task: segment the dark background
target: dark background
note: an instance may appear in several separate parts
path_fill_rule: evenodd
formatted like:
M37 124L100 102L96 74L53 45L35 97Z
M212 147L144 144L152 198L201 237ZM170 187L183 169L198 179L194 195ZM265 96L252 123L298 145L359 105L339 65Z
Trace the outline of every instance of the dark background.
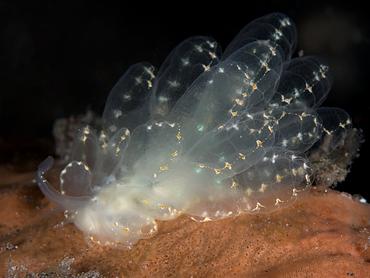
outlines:
M117 4L78 2L59 1L58 3L27 1L0 1L0 145L0 161L10 161L29 156L40 159L52 151L52 125L55 119L85 112L89 108L101 114L108 91L131 64L144 60L159 66L171 49L184 39L193 35L209 35L218 40L224 48L243 26L255 18L278 10L292 17L298 27L299 42L297 51L303 49L305 54L319 54L328 60L334 77L333 89L324 105L343 107L353 118L354 125L364 130L365 139L369 138L369 122L370 104L369 100L370 32L369 8L353 1L345 4L334 2L292 1L247 1L212 3L202 6L190 2L182 3L175 1L166 6L149 6L143 3L138 7L128 7L127 1L121 1ZM360 194L369 200L369 143L365 142L361 149L361 156L356 160L346 181L339 186L340 190ZM32 142L41 142L42 148L35 148Z

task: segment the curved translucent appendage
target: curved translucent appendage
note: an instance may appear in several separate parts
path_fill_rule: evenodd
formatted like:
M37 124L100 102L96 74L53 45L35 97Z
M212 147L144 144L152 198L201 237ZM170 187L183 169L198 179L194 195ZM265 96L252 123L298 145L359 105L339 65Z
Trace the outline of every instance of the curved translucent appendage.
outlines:
M75 196L87 196L92 195L92 187L91 189L92 176L91 172L88 166L82 162L78 161L72 161L61 171L60 176L60 189L62 195Z
M330 145L330 149L335 149L342 139L346 131L352 127L352 122L350 117L347 112L342 109L338 108L330 107L322 107L317 110L319 116L322 122L323 128L323 133L327 136L331 136Z
M300 110L282 108L280 109L275 109L267 110L266 114L271 121L274 122L275 146L277 146L285 149L302 153L309 149L321 137L322 127L321 122L315 111L306 109Z
M324 101L331 87L331 80L328 71L328 66L322 63L315 57L302 57L294 59L285 65L284 70L280 79L278 89L269 106L276 107L307 107L316 108Z
M192 37L184 41L171 52L162 65L154 82L150 105L152 117L162 117L168 114L169 111L179 98L183 95L186 90L199 75L204 72L204 70L211 67L218 62L220 54L220 50L216 41L211 38L205 37Z
M331 135L329 134L339 133L348 128L351 128L352 124L351 118L350 117L347 112L340 108L330 107L322 107L317 110L317 111L321 120L323 125L323 129L326 134Z
M85 126L78 130L72 146L71 156L71 160L81 162L87 167L91 173L92 184L96 185L100 185L108 183L118 175L119 175L122 169L120 165L123 159L130 137L130 133L128 129L123 127L113 133L109 133L102 130L98 136L95 131L89 126Z
M220 127L204 135L200 141L192 148L187 155L194 161L198 162L198 171L210 171L215 174L218 180L222 180L228 177L231 177L251 167L260 161L265 154L266 150L273 146L275 139L273 132L273 122L266 120L261 113L232 119Z
M36 180L38 184L40 189L47 198L61 207L61 208L66 209L71 211L75 211L82 207L86 205L90 198L86 196L68 196L58 191L53 187L48 182L45 177L45 173L50 170L52 166L54 161L52 157L48 157L39 165L36 177ZM72 188L68 187L69 190L72 190ZM78 186L74 184L73 182L73 186Z
M175 123L159 121L151 121L137 128L132 135L131 142L128 147L126 153L126 158L123 164L134 173L141 173L141 177L147 175L146 179L152 180L145 183L149 184L154 183L158 176L162 173L168 171L170 165L182 155L183 149L183 138L182 131L179 125Z
M235 118L248 114L248 110L272 97L274 88L277 84L282 65L280 57L272 50L269 44L261 42L255 42L248 45L238 51L228 59L211 68L199 77L192 85L184 95L176 104L169 116L170 120L178 123L183 127L184 139L186 147L191 146L197 142L202 136L213 129L221 126L229 120Z
M226 58L237 50L252 42L260 40L269 40L273 46L277 48L280 55L284 60L288 60L295 49L296 43L296 28L294 23L288 17L283 14L277 13L273 13L257 19L246 25L232 41L226 49L223 55L223 59Z
M111 91L107 100L103 114L103 124L108 135L115 133L120 127L125 127L132 131L137 126L147 121L149 116L149 110L146 104L152 89L155 76L153 66L147 63L137 63L139 64L132 65L120 79Z
M99 137L98 156L95 162L94 168L93 172L94 172L93 180L95 185L105 185L110 183L115 180L121 176L125 173L125 169L122 168L123 159L125 158L125 153L128 145L130 141L130 131L126 128L123 127L108 137L108 134L103 131L101 132Z
M257 164L245 171L237 175L229 182L231 186L235 187L243 192L244 196L244 201L247 205L247 210L255 210L278 207L286 203L310 185L310 168L306 160L293 152L287 151L281 148L272 148L266 152L264 156Z
M73 143L71 152L71 156L70 161L81 161L85 163L89 168L93 170L99 155L99 141L97 136L96 131L89 126L85 126L77 130Z

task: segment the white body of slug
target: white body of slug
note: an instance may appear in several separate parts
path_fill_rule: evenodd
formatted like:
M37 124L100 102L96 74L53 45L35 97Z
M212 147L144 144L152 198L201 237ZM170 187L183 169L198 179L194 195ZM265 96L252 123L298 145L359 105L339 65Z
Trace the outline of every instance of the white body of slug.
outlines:
M98 132L90 127L82 127L77 134L70 161L61 173L59 190L49 185L43 174L52 167L52 159L48 158L39 166L38 183L41 189L48 198L70 212L71 218L78 228L94 238L131 245L139 239L154 233L156 229L156 220L167 220L186 212L200 220L212 220L240 213L264 210L280 207L296 196L310 184L310 169L304 155L321 137L323 133L336 134L350 126L350 119L343 110L335 108L319 108L329 91L328 67L313 57L291 58L296 42L296 29L291 20L282 14L270 14L247 25L230 44L222 55L217 43L209 37L193 37L186 40L173 50L155 75L154 67L144 62L131 66L111 91L103 115L104 128Z

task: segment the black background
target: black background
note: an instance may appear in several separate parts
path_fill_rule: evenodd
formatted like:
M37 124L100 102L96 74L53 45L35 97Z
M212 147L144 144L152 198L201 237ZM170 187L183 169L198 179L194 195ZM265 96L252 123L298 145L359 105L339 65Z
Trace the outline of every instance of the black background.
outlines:
M218 40L224 48L245 24L258 17L274 11L282 12L292 17L298 27L299 42L297 51L303 49L305 54L319 54L328 60L334 77L333 89L324 105L343 107L353 118L354 125L364 130L365 139L369 138L369 123L370 103L367 96L369 92L370 40L370 26L369 11L364 5L351 1L344 4L334 2L271 1L261 0L254 3L250 1L225 2L205 4L173 1L167 5L148 5L143 2L137 7L129 7L127 1L121 1L115 4L86 2L50 1L41 2L29 1L0 1L0 142L12 142L14 146L0 150L1 161L11 161L14 154L25 155L28 146L32 141L52 139L52 125L55 119L85 112L88 107L101 114L108 91L131 64L144 60L159 66L171 49L184 39L193 35L209 35ZM346 181L339 186L340 190L361 194L369 200L369 143L365 142L362 146L360 158L356 160ZM45 157L52 148L41 149L37 157Z

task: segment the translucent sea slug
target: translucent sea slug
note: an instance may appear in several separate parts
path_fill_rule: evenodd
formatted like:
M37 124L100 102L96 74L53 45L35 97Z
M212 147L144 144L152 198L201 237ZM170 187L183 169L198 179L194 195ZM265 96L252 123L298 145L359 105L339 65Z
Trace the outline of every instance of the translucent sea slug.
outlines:
M156 220L172 219L183 213L191 215L194 219L211 220L247 212L266 210L280 207L296 197L310 185L310 167L305 155L323 135L341 133L351 125L349 117L343 110L335 108L319 108L329 91L328 67L314 57L302 57L291 59L296 43L296 30L292 21L286 15L275 13L260 18L250 23L239 33L222 54L218 43L209 37L190 37L173 50L156 73L153 66L144 62L131 66L114 87L109 95L103 115L103 127L97 130L89 126L82 127L76 136L69 162L61 172L59 188L51 186L44 175L52 166L53 160L50 156L39 167L37 178L40 189L52 201L69 212L70 217L77 227L90 236L106 242L118 242L129 246L139 239L152 234L156 231Z

